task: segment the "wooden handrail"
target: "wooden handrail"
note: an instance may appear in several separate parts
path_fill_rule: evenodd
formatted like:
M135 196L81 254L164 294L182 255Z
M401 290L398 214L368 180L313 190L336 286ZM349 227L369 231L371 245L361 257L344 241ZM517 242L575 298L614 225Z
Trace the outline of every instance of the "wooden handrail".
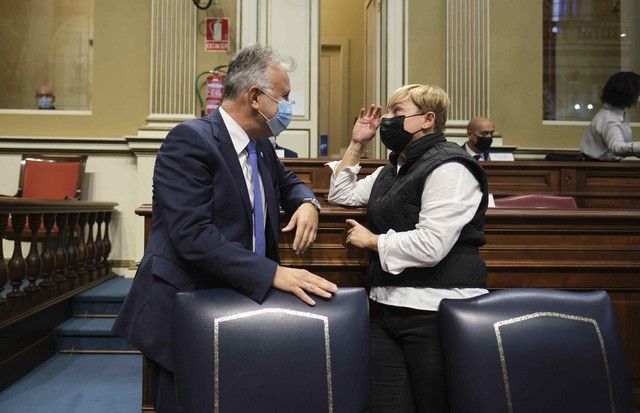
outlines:
M0 197L0 213L47 213L51 212L55 213L62 212L100 212L113 211L118 204L114 202L100 202L90 201L68 200L53 200L31 199L12 197Z
M13 253L7 263L0 244L0 330L5 327L32 314L36 308L44 309L59 302L60 297L77 294L95 283L113 276L108 258L111 248L108 226L117 203L69 200L62 201L1 197L0 202L0 239L5 238L13 240ZM23 257L22 242L30 243L27 258ZM10 283L10 291L3 291L7 279Z

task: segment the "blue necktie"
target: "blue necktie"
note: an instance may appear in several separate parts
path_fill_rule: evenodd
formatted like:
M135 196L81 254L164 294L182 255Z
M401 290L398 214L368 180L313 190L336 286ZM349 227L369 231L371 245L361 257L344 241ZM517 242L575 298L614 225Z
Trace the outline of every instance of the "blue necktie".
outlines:
M250 141L247 148L251 169L252 179L254 208L253 209L253 226L255 238L255 252L264 256L266 251L264 220L264 215L262 195L260 188L260 177L257 159L255 143L254 141Z

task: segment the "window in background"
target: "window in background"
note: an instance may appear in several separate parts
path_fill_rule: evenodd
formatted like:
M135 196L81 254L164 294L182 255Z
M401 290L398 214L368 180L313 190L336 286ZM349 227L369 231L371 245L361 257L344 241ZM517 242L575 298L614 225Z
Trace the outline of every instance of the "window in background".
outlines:
M0 109L39 109L35 96L37 88L47 85L52 89L55 96L55 110L89 110L91 106L92 50L93 24L93 0L0 0L0 76L3 86L0 96Z
M603 86L611 75L622 70L640 72L640 2L636 0L544 0L543 19L543 120L589 121L601 106L600 97ZM640 109L636 106L627 111L632 122L640 122Z

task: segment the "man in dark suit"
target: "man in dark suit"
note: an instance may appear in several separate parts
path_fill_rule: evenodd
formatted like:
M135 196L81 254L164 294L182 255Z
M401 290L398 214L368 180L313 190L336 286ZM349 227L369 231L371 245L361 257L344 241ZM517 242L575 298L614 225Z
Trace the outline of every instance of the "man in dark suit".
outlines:
M130 293L121 310L113 330L142 352L149 360L152 398L158 412L178 411L173 374L171 318L176 292L216 287L232 287L261 303L271 287L292 293L310 305L316 304L307 293L327 298L337 291L336 285L307 271L278 265L277 245L279 205L292 216L283 231L296 229L293 248L297 254L303 253L315 239L319 206L312 192L291 172L282 165L266 137L277 135L288 126L291 114L288 98L290 87L287 71L292 70L292 61L277 55L270 48L254 45L240 51L230 63L224 89L224 102L220 108L209 116L179 124L168 134L157 155L153 179L153 228Z
M490 152L489 150L492 144L495 127L491 120L485 117L477 116L468 121L467 132L468 140L461 147L466 150L469 155L480 161L485 161L490 160Z

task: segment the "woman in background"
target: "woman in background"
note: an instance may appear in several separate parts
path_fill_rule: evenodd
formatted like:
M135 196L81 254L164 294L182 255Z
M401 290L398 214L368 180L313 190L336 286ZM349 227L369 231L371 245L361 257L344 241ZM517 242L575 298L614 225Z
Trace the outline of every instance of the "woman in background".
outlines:
M627 156L640 155L640 141L633 141L629 121L626 115L625 109L637 104L640 96L640 75L630 72L618 72L610 77L603 89L601 99L603 106L595 115L583 137L581 145L581 151L587 160L618 161Z

